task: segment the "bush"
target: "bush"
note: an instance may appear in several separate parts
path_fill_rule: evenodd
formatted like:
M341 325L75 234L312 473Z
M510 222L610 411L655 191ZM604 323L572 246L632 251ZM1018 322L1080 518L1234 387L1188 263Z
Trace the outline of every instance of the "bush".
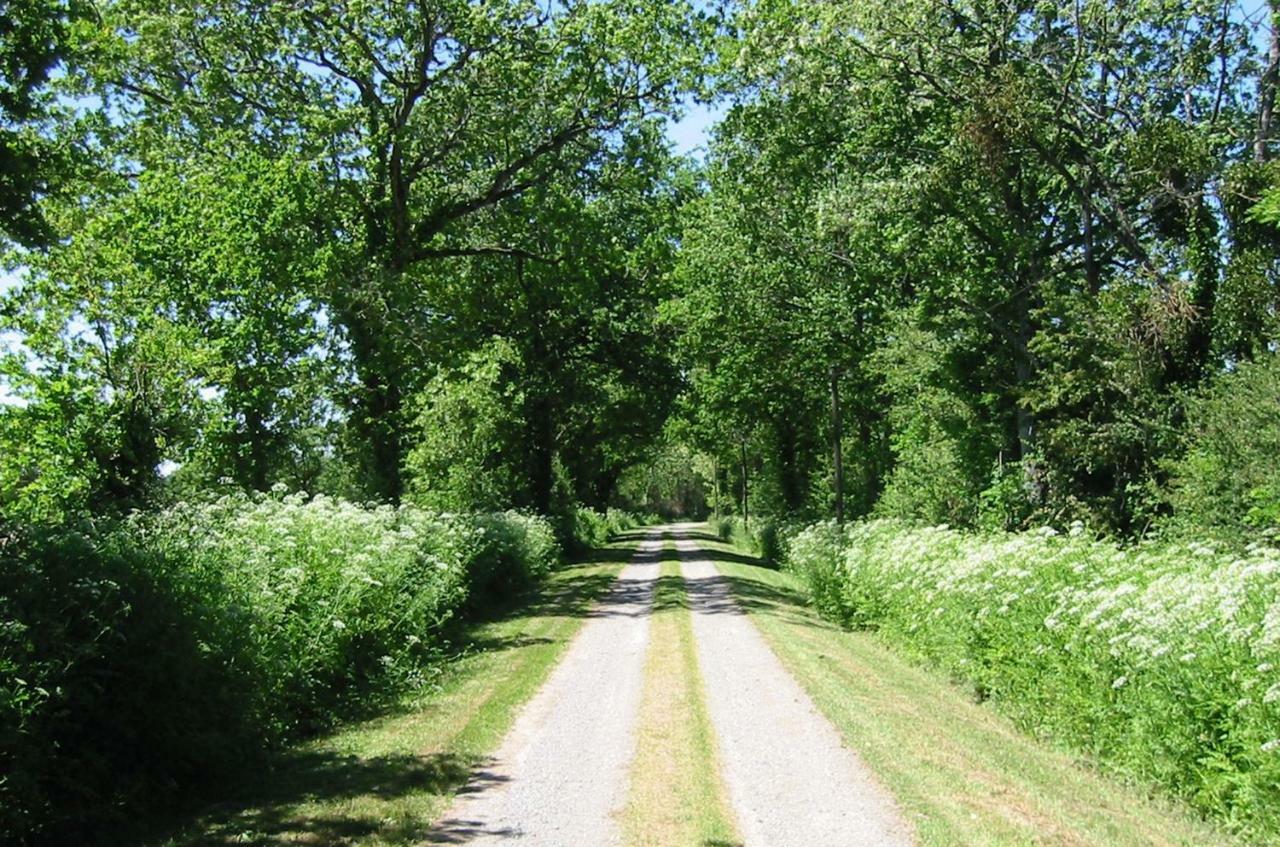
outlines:
M576 551L582 551L601 546L621 532L656 521L652 516L640 516L618 509L610 508L602 512L579 505L574 507L566 517L568 545Z
M1280 450L1280 355L1270 354L1256 362L1242 364L1234 372L1221 376L1205 394L1191 402L1188 413L1191 438L1187 454L1173 468L1172 498L1176 523L1195 532L1212 531L1249 539L1263 529L1280 530L1280 467L1275 460Z
M785 560L787 548L799 525L771 517L755 518L749 525L736 515L714 519L710 522L713 530L721 539L774 565L778 564Z
M6 534L0 546L0 734L0 841L65 838L100 827L113 816L215 775L259 750L318 730L394 692L429 681L458 617L540 578L560 554L547 521L516 513L469 516L442 515L411 508L367 508L321 497L312 500L233 497L202 505L185 505L99 530Z
M1128 550L1086 538L1078 525L1067 538L1048 530L1018 534L964 534L944 528L914 529L894 521L873 521L839 530L830 523L810 527L793 540L788 565L807 579L819 610L846 625L878 629L885 639L971 683L981 698L991 698L1027 730L1065 741L1129 775L1162 786L1255 839L1266 841L1280 837L1280 810L1273 791L1280 782L1280 550L1256 545L1240 556L1207 544L1149 544Z

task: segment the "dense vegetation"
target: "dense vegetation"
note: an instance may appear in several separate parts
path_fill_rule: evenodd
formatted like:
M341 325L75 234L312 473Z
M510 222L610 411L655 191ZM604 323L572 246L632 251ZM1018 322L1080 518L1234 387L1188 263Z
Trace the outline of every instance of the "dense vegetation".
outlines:
M565 549L600 543L636 510L720 519L722 532L809 574L821 608L848 625L871 626L978 686L1033 728L1085 747L1254 833L1278 831L1261 791L1275 780L1273 633L1277 599L1268 541L1280 527L1280 167L1275 160L1280 8L1191 0L1024 2L742 0L738 3L488 0L156 3L151 0L24 0L0 5L0 237L11 274L0 289L0 838L84 825L239 756L313 731L429 676L461 621L539 577ZM704 158L676 155L665 123L696 99L723 107ZM1188 588L1190 605L1159 606L1172 585ZM1000 535L1050 526L1071 539ZM980 535L911 528L945 523Z
M111 823L102 816L176 785L200 784L254 760L263 749L324 727L336 717L364 712L407 686L423 683L448 649L447 635L460 612L497 590L517 588L546 572L558 557L554 535L546 521L513 513L448 518L409 507L362 508L317 497L305 503L296 496L281 500L236 497L139 516L104 531L16 533L2 537L7 564L0 578L0 605L6 624L0 636L0 666L6 671L0 707L5 723L2 831L68 837Z
M1211 544L1149 544L1130 551L1088 538L1079 526L1067 534L1040 533L970 535L943 528L912 528L890 521L874 521L842 529L831 523L812 525L789 541L786 561L808 580L816 605L825 615L854 627L877 630L892 643L969 683L982 699L990 698L1030 731L1066 743L1145 783L1159 784L1264 844L1280 833L1274 789L1280 776L1280 676L1280 550L1260 546L1241 555Z
M741 36L726 48L724 81L732 105L717 129L705 172L706 190L687 207L678 273L682 295L670 308L689 367L688 436L716 458L732 499L761 513L879 515L1008 529L1076 521L1122 536L1146 533L1183 507L1178 520L1246 534L1273 511L1275 465L1240 447L1243 432L1264 443L1276 429L1265 389L1274 348L1280 233L1274 223L1273 107L1277 58L1268 11L1201 2L963 3L924 1L905 3L755 3L740 14Z

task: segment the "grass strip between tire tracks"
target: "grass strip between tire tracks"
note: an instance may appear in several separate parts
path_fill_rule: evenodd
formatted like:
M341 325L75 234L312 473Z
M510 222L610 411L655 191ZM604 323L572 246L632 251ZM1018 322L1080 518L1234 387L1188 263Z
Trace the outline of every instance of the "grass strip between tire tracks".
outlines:
M674 545L669 538L664 546L654 598L643 694L636 734L636 751L631 770L628 802L622 817L625 844L647 847L686 847L690 845L741 845L736 829L726 788L720 775L715 737L705 701L686 589Z

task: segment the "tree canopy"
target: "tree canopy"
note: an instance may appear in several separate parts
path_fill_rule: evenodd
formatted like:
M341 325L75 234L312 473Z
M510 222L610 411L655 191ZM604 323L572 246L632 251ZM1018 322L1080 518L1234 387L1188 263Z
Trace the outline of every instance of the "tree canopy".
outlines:
M227 488L300 490L391 502L411 497L449 509L524 507L550 514L573 502L807 516L889 514L921 521L1006 527L1084 520L1106 531L1136 535L1203 506L1205 487L1186 481L1232 404L1246 402L1275 349L1280 205L1272 112L1280 58L1274 11L1197 0L1051 5L1023 2L757 0L719 7L610 0L541 4L518 0L175 4L114 0L108 3L11 3L0 58L3 231L21 282L0 304L8 339L0 498L9 513L46 520L122 511ZM704 157L675 154L664 126L696 98L718 102L721 114ZM1261 479L1235 503L1279 489Z

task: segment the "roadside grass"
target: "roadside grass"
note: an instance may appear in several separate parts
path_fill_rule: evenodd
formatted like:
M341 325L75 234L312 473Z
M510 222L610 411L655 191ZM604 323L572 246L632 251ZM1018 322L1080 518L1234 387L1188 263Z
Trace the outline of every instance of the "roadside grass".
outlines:
M635 756L631 768L628 801L622 816L625 844L649 847L679 847L741 844L725 786L721 778L716 745L703 691L686 589L673 542L668 538L664 547L655 591L642 703L637 724Z
M1087 761L1026 736L991 709L977 704L966 691L897 655L873 634L843 631L821 619L808 605L804 585L793 575L752 564L749 558L707 535L698 534L699 545L713 560L776 654L846 740L897 799L914 826L922 845L1179 845L1233 844L1232 838L1169 802L1099 774Z
M589 605L614 579L633 554L642 533L628 533L618 541L552 573L525 602L469 631L464 654L446 666L435 690L407 699L390 714L346 727L333 734L281 753L269 768L249 776L228 798L166 837L151 842L171 847L186 845L403 845L420 843L470 775L499 744L521 707L541 686L584 621Z

